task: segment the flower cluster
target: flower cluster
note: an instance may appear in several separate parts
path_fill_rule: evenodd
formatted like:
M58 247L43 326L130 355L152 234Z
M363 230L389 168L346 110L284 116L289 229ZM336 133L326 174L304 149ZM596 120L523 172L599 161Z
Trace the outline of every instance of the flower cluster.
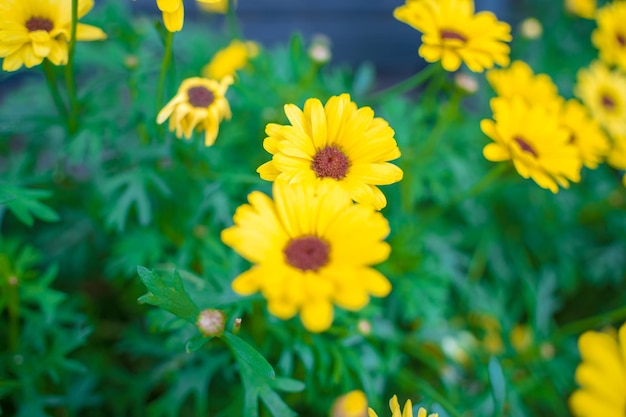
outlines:
M391 249L383 240L389 233L388 221L376 210L385 206L387 200L376 185L395 183L402 178L402 170L387 162L400 156L391 128L368 107L358 108L347 93L330 98L324 107L318 99L308 99L303 110L291 104L284 107L291 125L268 124L264 148L274 155L272 160L257 169L263 179L273 180L273 200L258 191L248 197L249 204L239 207L234 217L235 225L222 232L222 240L255 265L234 280L233 288L237 293L246 295L260 291L268 301L268 310L278 318L287 319L299 313L303 324L309 331L320 332L329 328L333 320L333 304L349 310L361 310L369 301L370 295L384 297L392 290L389 281L371 266L387 259Z

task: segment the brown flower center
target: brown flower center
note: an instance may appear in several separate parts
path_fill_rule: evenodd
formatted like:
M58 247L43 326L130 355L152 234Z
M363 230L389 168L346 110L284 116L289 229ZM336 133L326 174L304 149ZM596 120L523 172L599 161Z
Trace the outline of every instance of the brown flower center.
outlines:
M538 156L536 152L533 148L533 147L528 144L524 139L518 136L516 136L515 138L514 136L514 141L519 145L522 150L532 155L536 158Z
M199 108L205 108L214 102L215 98L214 93L205 87L202 86L190 87L187 92L188 98L188 102L193 106Z
M339 180L345 177L349 168L350 162L346 155L338 148L334 146L328 146L317 152L313 159L312 166L313 171L315 172L318 178L325 178L329 177L334 179Z
M608 111L610 112L614 110L615 110L616 104L615 100L612 97L605 93L606 94L602 94L601 99L601 103L604 108Z
M619 32L616 36L616 39L621 48L626 47L626 36L620 33Z
M458 40L464 43L467 41L467 38L461 34L455 31L444 29L440 31L440 35L443 41L448 40Z
M311 270L315 271L322 267L328 263L330 247L326 242L315 236L304 236L290 241L284 250L285 257L288 264L303 271L307 271Z
M30 33L31 32L42 30L48 32L49 32L53 29L54 25L52 21L46 18L36 17L32 17L24 24Z

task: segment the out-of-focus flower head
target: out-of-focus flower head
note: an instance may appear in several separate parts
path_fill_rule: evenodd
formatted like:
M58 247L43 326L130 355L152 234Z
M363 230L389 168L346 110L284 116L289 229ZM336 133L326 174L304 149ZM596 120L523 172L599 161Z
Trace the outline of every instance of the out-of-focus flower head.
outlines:
M565 9L570 13L583 18L589 19L593 19L596 9L596 0L565 0Z
M229 2L233 0L196 0L196 3L200 9L204 11L209 13L226 14L229 9Z
M401 410L396 394L389 400L389 406L392 413L392 417L413 417L412 403L411 400L407 400L404 406ZM427 410L420 406L416 417L438 417L438 414L436 413L427 414ZM370 407L368 410L369 417L378 417L377 413Z
M162 13L163 21L166 28L169 32L177 32L183 29L184 17L184 4L183 0L157 0L157 6Z
M367 397L363 391L359 390L354 390L337 398L333 403L330 414L331 417L367 417L368 405Z
M596 14L597 27L592 34L592 43L599 51L599 55L601 60L610 65L617 65L622 71L626 72L626 2L615 1L599 9Z
M256 42L233 39L227 47L221 49L215 54L211 60L202 70L202 75L207 78L220 80L227 76L236 77L236 72L246 67L251 59L257 56L259 52L259 46Z

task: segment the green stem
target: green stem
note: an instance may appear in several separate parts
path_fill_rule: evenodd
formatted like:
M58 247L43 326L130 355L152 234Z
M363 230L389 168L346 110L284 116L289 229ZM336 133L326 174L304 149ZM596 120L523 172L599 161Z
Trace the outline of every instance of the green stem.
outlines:
M476 196L495 181L500 178L505 172L509 170L511 164L505 163L498 163L485 175L470 188L466 191L461 193L454 199L450 202L449 206L455 205L461 202L467 198Z
M238 17L237 17L235 9L235 0L228 0L229 2L228 9L226 15L226 19L229 33L231 38L241 38L241 31Z
M59 91L55 78L54 69L49 61L45 59L42 66L46 79L49 91L56 107L60 117L66 122L68 117L67 110Z
M456 91L435 123L421 150L418 153L417 157L419 161L424 161L431 157L435 151L440 140L451 121L455 116L460 105L461 95L458 91ZM431 92L430 94L436 95L438 92Z
M20 304L19 297L19 287L18 289L19 282L16 277L9 277L7 282L8 302L7 308L9 317L8 342L9 350L14 352L19 349L19 309Z
M159 77L157 87L157 95L156 100L157 112L159 112L163 106L163 99L166 79L167 73L171 63L172 57L173 46L173 42L174 32L168 32L165 39L165 49L161 65Z
M569 323L560 328L558 332L559 336L568 336L582 333L584 331L598 327L599 325L626 320L626 306L608 312Z
M72 0L71 21L71 35L68 50L68 61L65 71L65 75L69 98L70 108L68 120L68 129L69 133L73 133L77 130L78 116L78 102L76 92L76 86L74 70L74 56L76 39L78 16L78 0Z
M394 85L386 89L373 94L369 101L372 102L380 102L387 98L406 93L407 92L420 86L428 79L439 70L440 66L431 64L426 67L409 78Z

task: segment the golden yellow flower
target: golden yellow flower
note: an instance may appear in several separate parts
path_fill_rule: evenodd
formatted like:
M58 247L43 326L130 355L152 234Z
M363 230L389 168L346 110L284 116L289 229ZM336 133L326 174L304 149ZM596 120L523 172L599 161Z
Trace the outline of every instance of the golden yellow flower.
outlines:
M381 213L366 205L354 204L344 190L333 181L327 181L293 185L283 181L276 181L273 185L274 200L261 192L253 192L248 197L249 203L239 207L234 216L234 226L222 231L221 240L255 265L234 280L232 286L236 293L246 295L260 291L267 300L269 312L280 319L289 319L298 313L305 328L313 332L320 332L329 328L333 320L333 304L348 310L359 310L368 304L370 296L384 297L391 291L391 285L383 275L369 266L384 261L389 256L390 246L382 240L389 234L389 225Z
M626 2L612 2L601 8L597 11L596 18L598 28L592 32L592 43L599 51L600 58L607 64L615 64L620 67L622 71L626 71Z
M393 17L408 24L422 33L422 44L419 49L419 55L429 62L441 61L443 68L448 71L456 71L463 61L472 72L481 72L492 67L496 64L503 66L509 65L510 47L505 43L512 40L510 24L499 21L492 12L486 11L475 13L473 0L406 0L406 4L395 9Z
M513 62L509 68L492 70L488 71L486 76L489 83L498 95L498 96L510 99L516 96L521 97L527 104L538 104L547 106L552 108L560 106L563 100L559 95L557 87L548 74L539 74L535 75L532 69L527 63L518 60Z
M169 131L175 131L178 138L190 138L194 130L205 131L205 146L213 145L218 134L219 126L222 120L231 118L231 112L225 94L229 86L233 81L231 77L227 77L219 81L196 77L183 80L176 95L167 103L157 116L157 123L161 124L169 118Z
M578 100L572 99L566 102L562 108L560 115L561 125L565 127L569 132L570 136L570 143L574 145L578 150L583 163L587 168L595 169L607 153L610 147L609 139L596 121L590 117L588 110Z
M491 100L491 106L494 116L494 120L481 120L481 130L495 142L486 145L483 151L485 158L491 161L499 161L512 160L517 171L523 178L532 178L540 187L549 189L554 193L558 193L558 186L569 187L569 181L580 182L580 173L582 162L577 149L570 141L569 131L559 124L559 119L547 107L538 105L529 105L518 96L511 99L498 97Z
M367 417L368 403L367 398L364 392L360 390L354 390L337 398L334 402L331 409L330 417Z
M607 130L610 135L626 135L626 75L616 71L611 71L602 63L597 61L591 64L589 68L581 69L578 73L577 85L575 87L574 92L582 101L589 110L592 116Z
M68 58L68 44L71 37L71 0L2 0L0 6L0 57L4 58L2 68L6 71L16 71L23 65L29 68L40 64L46 58L55 65L66 65ZM76 39L81 41L100 40L106 38L106 34L99 28L89 25L78 23L76 30ZM94 6L93 0L80 0L78 4L78 18L83 18Z
M401 410L396 394L389 400L389 405L392 412L392 417L413 417L412 404L411 400L406 401L403 409ZM418 411L417 417L438 417L438 413L432 413L427 415L426 409L420 407ZM369 408L368 413L370 417L378 417L376 413L373 409Z
M623 417L626 409L626 351L626 325L622 325L617 336L593 331L587 331L580 336L578 344L582 361L575 371L575 381L582 387L573 393L569 399L569 406L575 417Z
M163 21L166 28L169 32L177 32L183 29L184 17L184 4L183 0L157 0L157 6L162 13Z
M615 135L613 138L613 144L607 158L607 163L614 168L622 171L626 171L626 135ZM626 175L622 175L622 180L625 187L626 185Z
M207 78L219 80L227 76L235 76L236 72L244 68L248 64L249 60L257 56L259 52L259 46L257 43L250 41L245 42L235 39L226 47L218 51L211 60L202 70L202 75Z
M593 19L596 9L596 0L565 0L565 7L568 12L583 18L589 19Z
M198 7L202 10L206 12L212 13L225 14L229 11L229 0L196 0Z
M329 98L325 106L317 99L306 100L303 111L292 103L285 106L285 112L291 125L268 124L266 128L267 137L264 142L264 148L273 155L272 160L259 167L257 171L263 179L271 181L278 179L284 179L292 183L314 182L329 178L337 181L355 201L372 205L379 210L386 206L386 198L377 186L395 183L402 179L403 173L401 169L387 161L399 158L400 152L394 138L394 132L382 118L375 118L373 110L369 107L358 108L350 99L349 93Z

